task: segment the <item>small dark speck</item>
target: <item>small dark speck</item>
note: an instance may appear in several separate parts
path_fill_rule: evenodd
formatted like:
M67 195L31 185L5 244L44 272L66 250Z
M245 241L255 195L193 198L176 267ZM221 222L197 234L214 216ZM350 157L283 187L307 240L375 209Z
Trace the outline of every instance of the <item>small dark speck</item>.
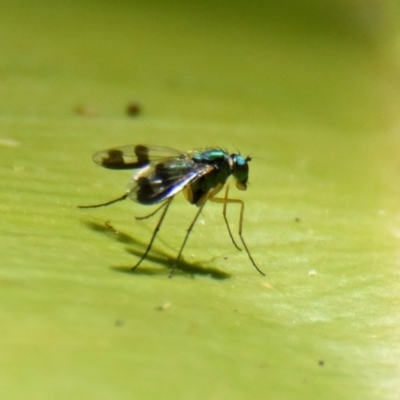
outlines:
M318 363L319 366L324 366L324 364L325 364L323 360L319 360Z
M132 117L136 116L140 114L141 110L140 104L136 102L131 102L127 105L126 110L127 115Z
M169 302L165 302L159 306L155 308L155 310L160 311L164 311L168 310L171 306L171 303Z
M296 217L295 220L295 222L300 223L301 221L302 220L298 217Z
M120 327L124 325L124 321L120 319L117 319L115 322L115 326L118 327Z

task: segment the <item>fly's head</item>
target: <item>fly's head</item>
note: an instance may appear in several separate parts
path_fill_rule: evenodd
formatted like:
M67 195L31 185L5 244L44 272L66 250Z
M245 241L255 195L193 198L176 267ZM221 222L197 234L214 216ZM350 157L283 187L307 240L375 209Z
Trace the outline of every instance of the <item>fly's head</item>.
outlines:
M232 166L232 173L236 180L236 187L240 190L247 190L247 184L249 172L249 167L247 163L251 161L251 157L244 157L239 154L231 154Z

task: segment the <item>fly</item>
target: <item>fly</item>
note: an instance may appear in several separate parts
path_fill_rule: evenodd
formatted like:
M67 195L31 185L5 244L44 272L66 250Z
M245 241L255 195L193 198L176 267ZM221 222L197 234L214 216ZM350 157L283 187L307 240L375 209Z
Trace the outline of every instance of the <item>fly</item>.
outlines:
M151 248L172 201L176 194L182 192L190 204L197 206L198 210L188 228L172 269L170 275L171 276L181 256L190 234L207 201L223 204L223 217L230 237L235 247L240 250L233 237L226 215L227 204L238 204L240 208L239 228L238 234L242 244L252 264L261 275L265 275L256 264L242 235L244 212L244 201L228 197L229 189L228 179L232 174L236 181L236 187L240 190L247 190L250 157L245 158L239 154L230 154L223 149L211 147L199 150L191 150L184 153L177 150L165 147L138 145L127 145L98 152L93 157L94 162L103 167L116 170L139 169L132 177L128 184L126 192L119 198L100 204L84 206L78 208L95 208L109 205L129 198L143 205L150 205L161 204L158 208L150 214L144 217L137 217L137 219L144 219L155 215L158 211L163 210L145 251L132 270L136 269L147 256ZM225 193L223 197L216 196L225 186Z

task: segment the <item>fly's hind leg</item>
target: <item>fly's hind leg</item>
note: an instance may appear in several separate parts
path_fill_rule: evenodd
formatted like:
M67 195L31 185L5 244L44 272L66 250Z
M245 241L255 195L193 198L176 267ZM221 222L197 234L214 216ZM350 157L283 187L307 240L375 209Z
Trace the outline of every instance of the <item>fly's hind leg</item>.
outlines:
M77 206L77 207L82 209L87 208L97 208L107 206L115 203L126 199L129 195L129 193L125 193L125 194L118 198L104 203L92 205L82 206Z

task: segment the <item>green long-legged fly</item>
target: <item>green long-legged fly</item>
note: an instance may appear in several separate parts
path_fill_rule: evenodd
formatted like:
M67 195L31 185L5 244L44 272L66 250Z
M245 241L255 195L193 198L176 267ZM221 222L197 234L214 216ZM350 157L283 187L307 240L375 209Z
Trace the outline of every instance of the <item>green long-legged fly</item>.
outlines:
M155 215L158 211L163 210L146 249L140 259L132 268L133 271L139 266L149 253L171 203L176 194L182 191L188 201L199 208L187 230L186 235L181 246L170 274L171 276L181 256L189 236L203 208L207 201L223 204L223 216L230 237L235 247L240 250L234 239L227 219L226 212L227 204L238 204L240 208L240 214L238 235L245 250L252 264L260 274L265 275L257 265L251 255L242 235L242 231L244 211L244 201L237 199L228 198L229 186L226 181L232 174L236 180L236 187L240 190L246 190L249 172L250 157L245 158L238 154L231 154L220 148L207 148L199 150L192 150L184 153L177 150L165 147L138 145L128 145L98 152L93 157L94 162L105 168L120 170L131 169L140 169L132 177L127 187L126 193L116 199L100 204L85 206L79 206L79 208L95 208L109 205L129 198L143 205L152 205L162 203L155 211L144 217L137 217L137 219L144 219ZM225 187L225 197L215 196Z

